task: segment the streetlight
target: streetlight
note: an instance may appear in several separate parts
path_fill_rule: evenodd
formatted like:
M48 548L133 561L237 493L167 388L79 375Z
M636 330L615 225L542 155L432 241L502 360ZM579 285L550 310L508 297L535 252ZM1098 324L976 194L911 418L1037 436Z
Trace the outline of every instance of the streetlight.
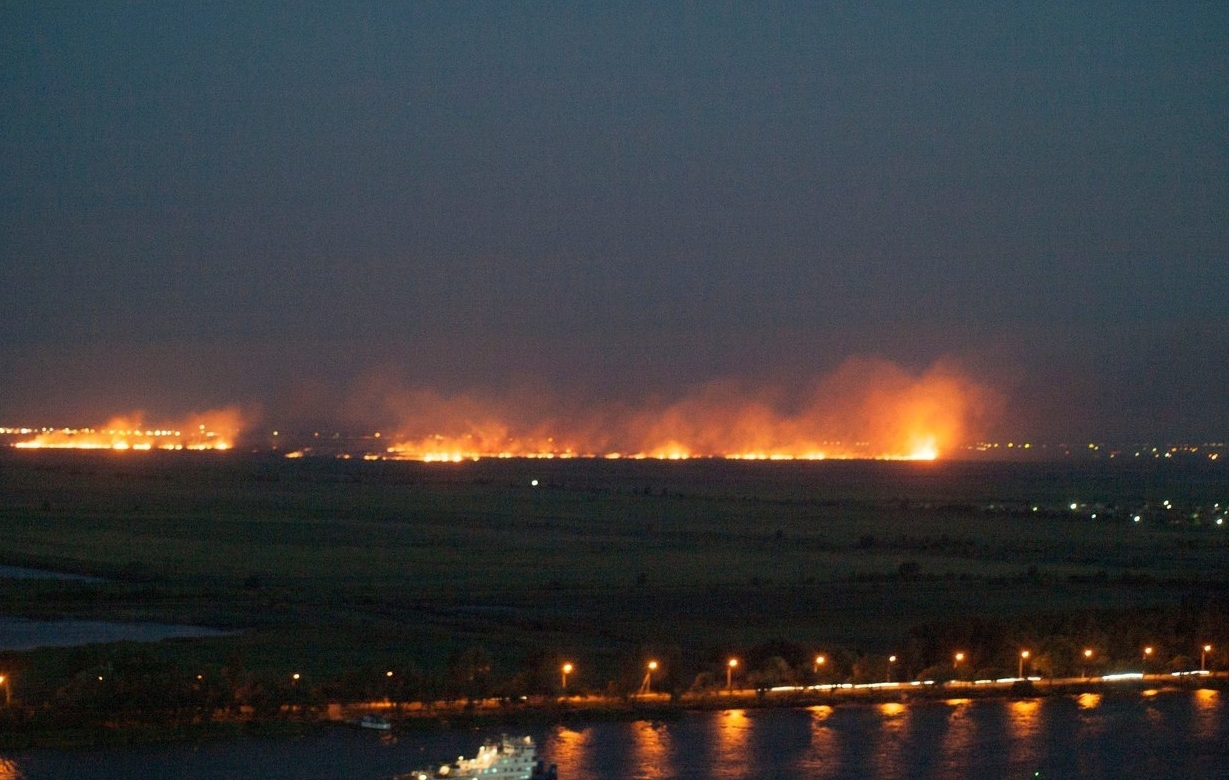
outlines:
M954 663L953 667L954 671L958 671L959 664L964 661L965 657L965 652L956 652L954 656Z
M727 667L726 671L727 675L727 690L732 692L732 674L734 669L738 666L739 662L737 658L730 658L727 663Z
M569 674L573 671L574 667L571 662L565 662L561 667L561 687L566 694L567 680Z
M1206 671L1206 660L1207 654L1212 651L1212 645L1206 644L1202 646L1200 672Z
M888 663L885 682L892 682L892 666L897 660L897 655L890 655L888 658Z
M817 655L815 659L814 666L814 670L816 675L818 675L821 666L822 666L826 663L826 659L824 655Z
M1153 654L1154 650L1153 646L1147 646L1143 648L1143 656L1144 674L1147 670L1148 662Z
M657 660L650 660L647 664L647 671L641 687L641 693L647 694L651 694L651 680L653 672L657 670L659 666Z
M1021 650L1018 665L1018 670L1017 679L1024 679L1024 663L1030 656L1030 650Z
M1087 664L1091 661L1093 654L1093 650L1086 648L1083 652L1083 656L1085 660L1085 666L1082 670L1082 676L1087 678Z
M5 703L6 707L11 706L11 690L9 678L7 674L0 674L0 683L5 687Z

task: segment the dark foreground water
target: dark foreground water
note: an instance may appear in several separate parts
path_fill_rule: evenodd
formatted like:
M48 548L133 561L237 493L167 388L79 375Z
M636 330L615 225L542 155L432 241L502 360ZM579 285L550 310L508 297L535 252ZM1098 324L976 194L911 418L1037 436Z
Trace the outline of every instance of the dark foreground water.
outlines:
M1217 778L1229 776L1229 695L1212 691L1184 691L1142 695L1090 695L1014 701L961 701L701 713L670 722L601 723L532 731L545 758L558 764L562 780L676 780L915 778L954 780L1001 780L1017 778ZM458 730L403 734L392 740L381 740L376 734L341 730L297 740L258 740L122 750L32 751L0 754L0 778L75 778L209 780L233 778L316 780L375 780L474 750L488 732Z

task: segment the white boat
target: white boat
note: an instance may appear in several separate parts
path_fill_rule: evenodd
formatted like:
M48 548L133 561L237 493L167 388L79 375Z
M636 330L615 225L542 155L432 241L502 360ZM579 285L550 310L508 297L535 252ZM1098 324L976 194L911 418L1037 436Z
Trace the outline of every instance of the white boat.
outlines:
M451 780L555 780L557 771L553 765L546 769L536 756L536 748L530 736L513 739L503 735L499 740L484 743L473 758L459 757L455 763L444 765L432 770L419 770L401 776L401 780L435 780L442 777Z

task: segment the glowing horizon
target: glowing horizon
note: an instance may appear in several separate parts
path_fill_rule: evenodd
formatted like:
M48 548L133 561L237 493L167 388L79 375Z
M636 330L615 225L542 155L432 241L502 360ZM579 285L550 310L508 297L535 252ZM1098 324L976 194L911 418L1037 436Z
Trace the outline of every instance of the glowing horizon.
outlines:
M129 451L172 450L227 450L232 449L243 428L244 415L236 406L189 415L178 421L151 426L143 424L144 414L139 411L116 417L97 427L43 429L37 430L23 429L22 435L33 434L33 438L16 442L12 446L19 449L59 449Z
M703 458L764 461L848 459L879 460L933 460L976 439L995 403L996 394L944 361L916 374L884 359L850 359L833 372L799 388L753 387L723 380L696 386L672 399L651 398L636 404L594 403L541 391L487 395L466 392L447 396L432 390L381 386L355 393L341 413L356 419L382 419L393 424L367 444L331 449L342 457L437 462L456 462L495 458L584 458L681 460ZM97 428L42 430L13 446L24 449L171 450L226 450L235 446L253 416L233 406L187 416L174 424L145 425L140 411L116 418ZM287 451L287 457L303 456L307 448Z
M719 382L702 385L669 402L575 408L557 402L544 410L542 398L526 398L520 402L464 395L446 396L421 390L387 393L380 401L399 422L378 457L433 462L515 457L567 458L576 457L675 460L706 458L749 460L813 460L836 459L933 460L975 438L993 402L994 394L947 363L938 363L917 375L885 360L855 358L790 398L778 388L750 388Z

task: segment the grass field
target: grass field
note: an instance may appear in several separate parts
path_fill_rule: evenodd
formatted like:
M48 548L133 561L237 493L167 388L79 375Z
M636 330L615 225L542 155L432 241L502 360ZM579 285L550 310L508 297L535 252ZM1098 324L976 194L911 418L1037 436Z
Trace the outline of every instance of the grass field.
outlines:
M239 630L233 637L172 643L170 652L203 664L240 656L250 669L330 671L398 664L431 670L462 649L481 645L501 668L512 669L535 656L575 656L589 673L588 685L601 685L644 648L663 648L694 660L772 640L879 652L902 644L915 623L962 616L1096 608L1120 609L1178 601L1193 589L1220 589L1229 581L1229 527L1215 525L1213 514L1229 500L1225 466L1160 462L1032 464L832 462L804 463L496 460L457 464L371 462L227 454L8 452L0 455L0 562L107 577L102 586L45 581L0 581L0 611L10 615L140 619L203 624Z

